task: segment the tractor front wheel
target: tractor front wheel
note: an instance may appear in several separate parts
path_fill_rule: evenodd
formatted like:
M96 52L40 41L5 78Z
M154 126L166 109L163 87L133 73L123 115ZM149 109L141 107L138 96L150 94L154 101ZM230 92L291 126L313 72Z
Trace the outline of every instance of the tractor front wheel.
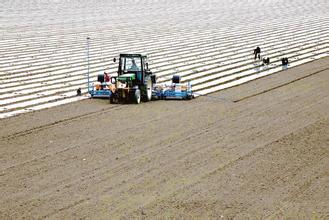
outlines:
M141 93L139 89L135 91L134 96L134 102L135 104L139 104L141 101Z

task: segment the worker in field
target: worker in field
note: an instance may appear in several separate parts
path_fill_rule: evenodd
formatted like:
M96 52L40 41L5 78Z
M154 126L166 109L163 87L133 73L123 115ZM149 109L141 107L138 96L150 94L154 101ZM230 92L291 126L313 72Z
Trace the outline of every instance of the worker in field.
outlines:
M269 57L265 58L264 56L263 60L263 64L261 65L269 65L270 63L270 58Z
M255 61L258 57L259 61L261 59L261 55L259 54L261 54L261 50L260 47L257 47L254 51L255 59L254 57Z
M82 93L81 88L78 88L76 92L77 92L77 96L81 96Z
M106 82L110 82L111 77L110 77L109 73L105 72L104 73L104 81Z
M283 66L287 66L289 63L289 61L287 57L285 57L281 59L282 65Z

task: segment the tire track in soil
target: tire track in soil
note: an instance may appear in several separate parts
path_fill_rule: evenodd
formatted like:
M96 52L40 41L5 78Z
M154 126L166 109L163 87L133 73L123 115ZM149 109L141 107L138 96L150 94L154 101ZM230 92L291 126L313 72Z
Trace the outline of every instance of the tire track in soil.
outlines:
M151 169L144 171L144 173L149 173L154 170L158 169L160 167L165 167L163 166L169 163L164 162L163 164L159 164L159 167L154 167ZM138 175L136 175L131 177L131 178L126 179L126 182L130 182L132 180L136 180L137 178L142 176L142 174ZM115 178L115 176L110 176L98 182L98 184L102 182L107 182L107 180ZM241 157L236 160L232 161L228 164L226 168L231 166L233 164L240 159L242 159L245 157ZM127 184L122 184L117 185L110 187L110 189L117 188L115 187L120 188ZM175 167L177 164L174 162L170 163L170 167ZM152 152L151 153L157 154L161 152L161 150ZM194 152L198 154L201 154L202 152L195 150ZM106 190L99 193L101 194L98 195L101 195L107 192ZM124 170L118 170L116 173L124 172ZM107 172L99 174L104 177ZM178 158L172 160L174 161L178 161L179 160L179 156ZM168 146L164 146L163 149L165 149L170 146L170 145ZM196 140L199 137L195 135ZM200 147L199 149L205 149L201 147ZM186 151L184 155L186 155L187 152ZM126 168L126 170L129 170L129 168ZM153 183L156 185L159 183ZM247 158L248 155L244 156ZM159 175L161 176L161 172ZM193 151L190 152L193 153ZM170 170L170 168L167 169ZM207 129L206 127L205 130ZM212 129L215 130L217 129ZM175 145L177 144L176 142ZM77 180L80 181L82 180ZM211 130L210 128L209 130ZM183 139L182 141L184 141ZM136 159L138 159L137 157ZM133 161L132 159L131 161ZM196 166L198 166L197 164ZM167 165L166 167L168 167ZM201 132L202 134L202 131Z
M175 200L175 196L181 194L187 195L186 192L193 192L193 188L198 185L200 185L205 182L206 178L208 180L215 176L217 176L221 173L225 172L225 170L233 169L233 167L237 167L242 164L252 160L253 157L257 158L257 156L260 157L259 155L268 155L268 151L275 151L275 149L270 149L269 146L276 145L283 140L289 139L292 136L301 132L304 132L316 126L322 121L328 121L328 119L321 119L316 122L299 129L289 134L285 135L277 140L273 141L253 150L248 153L233 160L223 166L208 173L200 177L198 181L192 182L186 186L182 187L173 193L166 195L161 199L146 205L145 209L149 209L153 207L157 209L151 211L151 215L154 214L157 216L157 214L156 210L168 207L165 205L169 203L176 204L180 201ZM311 164L309 163L304 163L298 166L298 170L306 170L311 167L312 168L319 164L328 157L325 155L323 155L316 160L310 160ZM140 216L140 213L137 209L128 215L128 218ZM297 198L293 196L299 194L300 188L297 188L295 193L294 193L285 199L293 198ZM295 179L292 178L287 181L285 181L286 185L294 185ZM249 207L239 207L240 211L243 213L247 211ZM242 216L237 213L235 215L231 215L230 218L234 218L235 217L239 218ZM291 170L291 175L295 176L294 172ZM273 174L275 180L280 181L275 178L277 174ZM170 205L169 205L171 209L175 205ZM302 188L305 185L301 185ZM326 175L325 173L321 176ZM277 182L272 183L276 184ZM255 203L252 204L256 205Z
M115 109L123 108L123 105L119 105L121 106L110 106L110 107L99 111L88 113L65 119L56 121L55 122L40 126L30 129L19 132L9 135L0 137L0 140L8 140L13 139L31 134L34 132L41 131L49 128L54 127L58 125L63 123L76 121L79 119L95 116L109 112Z
M90 113L84 114L80 116L73 117L68 119L62 120L49 124L35 128L31 129L11 135L1 139L9 140L24 136L34 134L32 133L37 132L48 129L58 126L63 123L70 122L70 123L82 118L92 117L96 115L106 113L115 110L124 108L124 105L119 105L121 106L116 106L108 109ZM33 159L19 164L8 167L7 167L1 171L4 171L10 169L16 168L20 166L23 166L36 161L51 157L51 156L55 155L75 149L79 147L80 146L76 146L76 147L67 148L54 153L55 154L51 154L36 158ZM150 123L156 122L160 122L164 116L159 116L161 117L151 119L134 125L135 126L127 128L123 128L120 130L116 131L114 135L112 136L119 135L124 131L127 132L131 131L132 132L138 128L138 127L142 127ZM173 115L187 111L184 109L182 110L173 112L166 116L168 117L168 118ZM204 104L200 103L193 107L194 108L188 108L191 109L189 110L198 108ZM98 148L94 148L95 150Z
M329 70L329 68L325 68L325 69L320 70L312 73L308 75L301 77L286 83L271 88L258 93L247 96L239 99L233 100L234 104L235 103L246 100L247 99L263 94L277 89L291 84L301 80L306 79L306 78L311 77L319 73Z

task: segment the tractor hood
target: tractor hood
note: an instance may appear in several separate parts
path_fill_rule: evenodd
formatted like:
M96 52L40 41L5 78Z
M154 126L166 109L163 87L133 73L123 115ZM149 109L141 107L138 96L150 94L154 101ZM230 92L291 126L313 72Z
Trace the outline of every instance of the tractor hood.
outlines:
M134 73L127 73L129 74L124 74L117 77L118 81L127 82L127 81L131 81L135 80L136 76Z

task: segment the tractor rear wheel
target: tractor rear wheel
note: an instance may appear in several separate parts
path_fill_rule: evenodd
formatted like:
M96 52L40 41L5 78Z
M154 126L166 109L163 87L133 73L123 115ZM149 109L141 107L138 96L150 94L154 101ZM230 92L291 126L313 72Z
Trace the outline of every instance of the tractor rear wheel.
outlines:
M116 95L112 94L111 94L109 98L111 104L114 104L115 102L115 97L114 96Z
M146 90L145 93L145 98L144 96L143 101L147 102L152 100L152 90L153 86L152 79L150 78L148 78L146 82L145 89Z
M137 89L134 94L134 98L133 96L134 102L135 104L139 104L141 101L141 93L139 89Z

